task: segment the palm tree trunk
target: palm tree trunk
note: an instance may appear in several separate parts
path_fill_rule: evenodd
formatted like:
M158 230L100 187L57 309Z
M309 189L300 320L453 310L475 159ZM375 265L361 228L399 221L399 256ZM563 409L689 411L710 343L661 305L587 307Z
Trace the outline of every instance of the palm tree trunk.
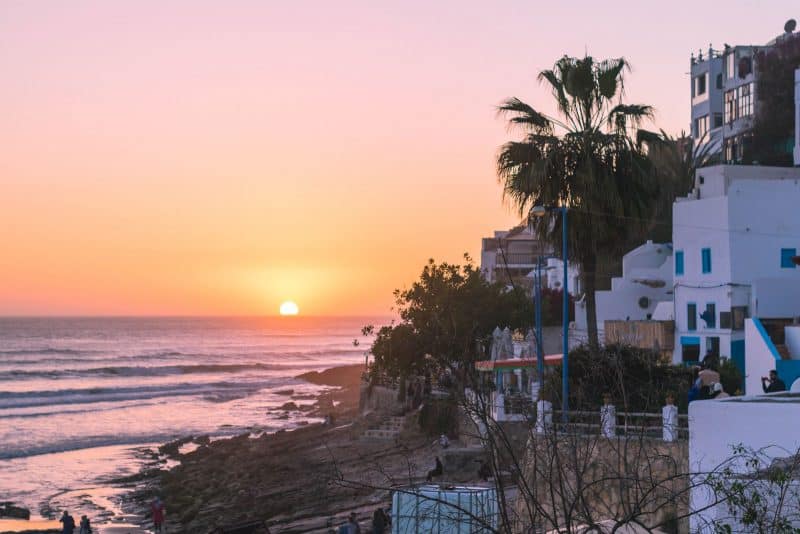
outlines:
M595 295L596 289L596 279L597 259L596 254L592 254L584 261L583 270L583 276L586 307L587 333L588 342L591 347L595 348L599 346L599 341L597 323L597 316Z

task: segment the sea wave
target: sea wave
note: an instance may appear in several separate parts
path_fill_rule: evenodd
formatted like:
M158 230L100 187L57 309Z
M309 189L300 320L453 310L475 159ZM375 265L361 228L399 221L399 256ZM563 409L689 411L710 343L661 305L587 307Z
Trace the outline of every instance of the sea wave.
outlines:
M317 361L323 358L346 358L364 353L362 348L356 349L324 349L293 351L284 351L266 350L242 352L238 351L225 351L200 353L196 352L166 351L149 353L126 354L109 354L103 351L83 352L68 352L64 351L49 353L38 351L27 352L23 354L48 356L45 358L7 359L0 358L0 366L6 367L11 366L28 367L44 365L51 368L47 371L58 371L52 366L73 363L81 363L94 364L127 362L131 363L170 360L232 360L248 358L269 359L275 358L308 361ZM24 351L7 351L1 355L22 355ZM268 364L254 363L250 365L270 365ZM237 365L235 364L219 364L223 365ZM53 357L59 355L65 357Z
M62 390L14 392L0 391L0 410L5 409L58 405L81 404L104 402L116 402L182 396L204 396L221 397L228 393L231 397L235 395L246 396L276 384L276 381L265 381L238 383L222 382L199 384L174 384L158 386L127 387L105 388L101 387L82 389L68 389Z
M255 371L297 370L309 368L308 364L296 363L284 364L243 363L241 364L208 364L186 365L144 366L112 366L81 369L54 369L26 370L18 369L7 371L0 371L0 381L7 380L76 378L85 376L142 377L153 377L179 375L204 374L216 374L239 373Z

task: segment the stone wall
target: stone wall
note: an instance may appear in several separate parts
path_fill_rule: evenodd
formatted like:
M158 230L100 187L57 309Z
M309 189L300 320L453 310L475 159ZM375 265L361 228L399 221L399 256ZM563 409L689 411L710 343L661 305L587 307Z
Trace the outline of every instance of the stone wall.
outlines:
M688 521L677 522L674 518L687 512L689 499L688 477L684 476L688 471L688 444L684 441L668 443L656 439L635 437L607 439L599 436L559 435L536 436L529 440L523 464L529 491L519 493L516 505L517 529L522 532L552 530L557 526L563 529L567 515L572 526L605 520L618 520L634 516L636 520L649 527L660 525L664 532L688 532Z
M361 413L372 411L378 411L398 414L404 412L404 405L397 400L398 394L398 389L381 386L370 386L362 384L360 392L360 400L359 405Z

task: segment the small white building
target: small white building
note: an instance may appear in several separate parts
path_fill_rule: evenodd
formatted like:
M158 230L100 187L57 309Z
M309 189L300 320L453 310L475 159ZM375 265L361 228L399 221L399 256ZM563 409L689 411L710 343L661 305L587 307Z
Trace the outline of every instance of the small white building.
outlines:
M672 301L672 244L655 243L649 241L624 255L622 262L622 277L611 278L611 290L595 292L598 332L602 334L606 320L644 320L655 319L654 314L659 303ZM575 333L587 332L586 306L585 299L576 303L575 318Z
M800 270L793 260L800 250L800 168L720 165L698 169L693 190L687 198L677 199L673 206L674 307L676 340L673 358L674 363L699 361L708 352L731 358L745 370L745 318L784 319L800 315Z

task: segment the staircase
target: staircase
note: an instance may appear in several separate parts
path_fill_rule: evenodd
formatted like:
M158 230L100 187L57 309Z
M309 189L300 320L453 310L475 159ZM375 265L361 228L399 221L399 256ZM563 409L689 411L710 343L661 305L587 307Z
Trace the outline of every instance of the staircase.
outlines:
M397 440L405 423L405 418L401 416L387 416L376 425L371 427L364 432L361 437L362 439L383 440Z

